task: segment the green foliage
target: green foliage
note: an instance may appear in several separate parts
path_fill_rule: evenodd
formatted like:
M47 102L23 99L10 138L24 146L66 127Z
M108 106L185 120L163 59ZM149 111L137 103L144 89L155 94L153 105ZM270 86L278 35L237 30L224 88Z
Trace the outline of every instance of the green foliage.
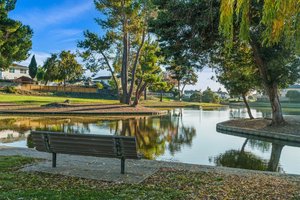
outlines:
M39 66L37 69L37 72L36 77L38 81L43 81L44 79L45 73L44 68Z
M286 95L286 97L288 97L291 101L295 101L299 102L300 100L300 92L295 90L289 90Z
M155 0L154 3L157 7L158 10L157 17L150 21L150 30L158 35L158 39L162 53L165 57L167 63L173 63L177 66L186 66L195 67L201 69L207 62L207 50L213 46L218 37L219 4L218 0L185 1L175 0L169 1L161 0Z
M59 66L59 79L62 80L63 80L65 86L67 81L68 82L76 80L80 78L84 72L84 71L81 65L77 62L76 58L76 54L74 54L69 51L62 51L59 55L58 68Z
M62 51L59 55L57 54L52 54L50 58L47 58L47 59L44 64L43 68L45 72L44 79L46 82L51 81L63 81L64 85L68 82L76 80L81 77L84 71L81 65L77 62L76 57L77 56L69 51Z
M197 93L193 93L190 97L190 101L193 102L202 102L202 94L199 92L195 92Z
M37 67L37 63L35 57L35 56L34 54L29 65L29 74L32 79L34 79L36 77L38 68Z
M105 35L103 36L87 31L84 33L85 37L84 41L79 42L78 46L86 50L81 55L87 64L87 68L96 73L100 69L105 69L109 70L113 77L117 89L119 89L119 82L116 77L115 73L121 73L121 84L122 90L118 90L124 94L120 94L121 98L121 102L129 104L133 92L133 88L137 83L135 75L139 64L141 62L140 57L147 33L147 20L152 10L151 1L147 0L121 0L123 1L108 0L104 1L100 0L95 0L94 2L97 10L106 16L96 19L96 21L101 28L101 29L106 31Z
M209 103L219 103L220 101L220 100L217 94L216 94L208 87L204 92L203 90L202 97L202 102Z
M152 91L159 92L166 92L170 91L173 87L173 85L163 80L159 81L155 83L150 85L149 89Z
M100 90L104 88L103 84L102 84L98 82L97 84L96 82L96 87Z
M8 93L14 94L18 91L17 90L15 87L11 86L6 86L4 89L5 92Z
M58 55L56 54L51 54L51 57L47 58L43 65L44 77L45 82L58 80L60 75L59 73L58 62Z
M29 55L28 53L32 46L31 40L33 33L30 27L22 24L21 22L9 18L9 12L15 8L16 0L0 0L0 25L1 23L0 30L0 69L7 69L13 62L25 60Z
M279 0L275 1L269 0L260 1L238 0L222 0L221 5L220 24L219 28L220 32L226 39L227 46L232 47L234 36L234 26L239 28L239 37L241 40L248 41L251 39L251 31L250 27L253 26L252 18L257 18L255 23L260 24L260 27L264 27L261 33L263 46L275 46L283 42L287 48L298 46L296 47L299 48L300 40L299 34L300 26L300 19L299 14L300 10L299 1L293 1ZM252 11L258 8L262 11L258 14Z
M217 80L224 86L231 96L235 96L246 95L251 91L261 87L261 83L258 70L253 60L252 55L251 46L243 44L238 44L236 49L229 54L222 50L212 56L213 57L212 61L216 64L214 67L216 74Z

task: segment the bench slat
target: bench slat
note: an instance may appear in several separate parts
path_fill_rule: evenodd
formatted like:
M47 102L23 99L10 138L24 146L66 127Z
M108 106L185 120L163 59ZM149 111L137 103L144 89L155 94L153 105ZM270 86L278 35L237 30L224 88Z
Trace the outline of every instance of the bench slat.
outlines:
M135 159L139 158L137 151L136 141L135 137L116 136L110 135L101 135L79 134L59 133L55 132L37 131L32 131L32 138L37 150L42 151L54 153L60 153L76 155L80 155L102 157L107 157L120 158L122 154L123 158L130 158ZM120 142L120 146L118 148L116 142ZM117 152L117 147L118 149L119 152ZM116 153L121 153L119 155Z

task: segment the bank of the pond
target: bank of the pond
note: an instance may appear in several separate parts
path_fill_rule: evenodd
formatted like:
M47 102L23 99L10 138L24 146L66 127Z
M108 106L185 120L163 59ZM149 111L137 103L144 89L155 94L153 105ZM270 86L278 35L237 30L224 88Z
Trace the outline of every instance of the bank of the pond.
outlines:
M225 132L242 134L262 137L282 140L285 141L296 142L300 143L300 121L291 116L286 118L286 124L281 126L270 126L272 120L263 118L255 119L236 119L218 123L216 127L218 132Z
M149 108L141 106L137 106L135 107L122 104L95 104L97 103L89 104L76 104L54 103L44 105L34 105L36 106L30 105L31 106L25 105L24 106L18 105L9 105L5 104L5 106L0 106L0 114L29 115L112 115L116 116L121 115L158 115L165 114L165 111L152 108Z
M270 102L249 102L249 106L252 108L267 108L271 109L271 105ZM296 109L300 109L300 103L294 102L281 102L281 104L282 108L287 109L291 108ZM246 105L242 102L237 102L239 103L229 103L228 105L232 107L243 107Z
M127 164L127 174L123 175L119 175L119 160L89 157L60 155L59 157L57 169L50 171L45 170L47 164L50 165L49 161L39 159L50 159L49 154L42 153L27 149L9 149L0 147L0 186L1 197L5 199L115 199L300 199L300 193L299 176L284 175L276 173L270 173L246 170L203 166L178 163L153 161L144 160L138 161L129 161ZM145 175L142 180L135 183L126 181L133 177L138 173ZM88 177L94 177L101 176L101 172L107 171L111 179L97 179ZM44 170L27 170L25 169L39 169L44 168ZM46 162L46 166L40 164ZM26 157L16 156L13 155L21 155Z

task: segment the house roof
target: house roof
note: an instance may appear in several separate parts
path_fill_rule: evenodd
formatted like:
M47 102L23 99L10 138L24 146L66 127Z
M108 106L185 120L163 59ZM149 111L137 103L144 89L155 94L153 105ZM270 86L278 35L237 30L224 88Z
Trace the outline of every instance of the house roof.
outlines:
M196 93L201 91L195 90L185 90L184 93L187 94L191 94Z
M111 76L100 76L93 79L94 80L109 80L113 77ZM115 76L118 78L120 78L120 75Z
M13 80L16 82L27 83L33 83L34 81L34 80L30 78L25 76L22 76Z
M26 66L21 65L17 64L13 63L15 64L13 64L9 67L12 67L22 69L28 69L28 67Z

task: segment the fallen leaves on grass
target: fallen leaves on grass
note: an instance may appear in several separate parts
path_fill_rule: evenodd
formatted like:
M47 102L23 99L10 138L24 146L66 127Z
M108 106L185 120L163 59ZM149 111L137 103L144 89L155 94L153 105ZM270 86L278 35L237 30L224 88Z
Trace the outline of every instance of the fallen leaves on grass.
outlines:
M231 175L218 173L202 172L192 172L180 170L181 171L170 169L163 169L158 172L146 180L145 184L150 185L155 185L159 184L163 187L177 188L185 193L187 199L247 199L251 200L264 199L264 200L271 199L281 199L285 200L290 199L300 199L300 187L296 183L286 179L269 175L260 174L244 175Z

